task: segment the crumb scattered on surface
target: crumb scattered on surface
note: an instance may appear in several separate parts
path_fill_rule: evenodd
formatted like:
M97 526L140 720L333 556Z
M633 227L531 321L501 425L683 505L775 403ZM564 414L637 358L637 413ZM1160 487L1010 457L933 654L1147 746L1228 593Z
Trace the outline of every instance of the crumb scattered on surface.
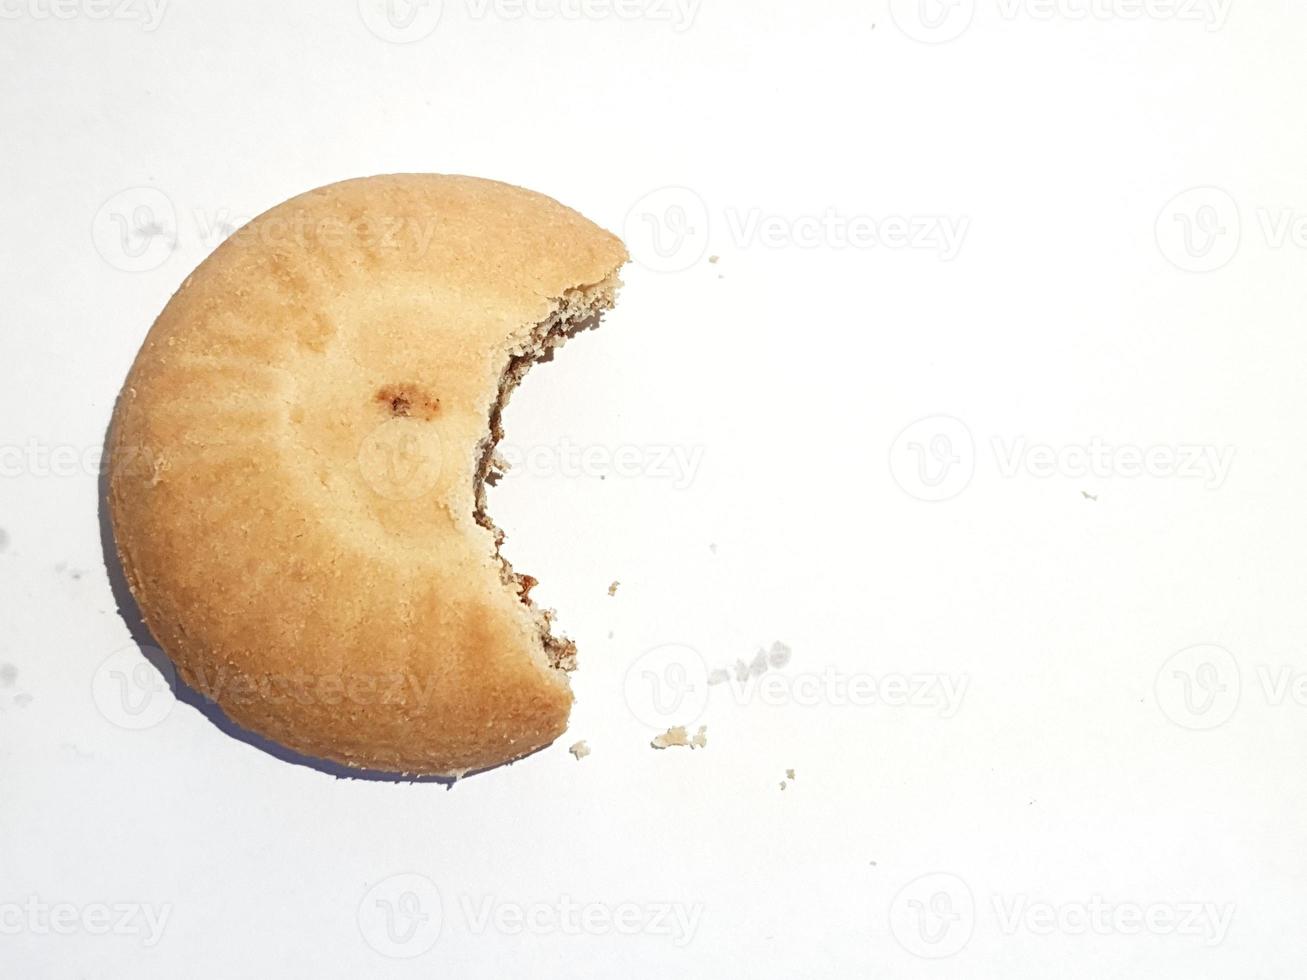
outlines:
M790 768L791 769L786 769L786 775L787 779L792 781L796 778L794 769Z
M615 595L620 584L619 580L615 580L608 586L608 595L613 596Z
M675 746L685 746L690 744L686 728L682 726L674 726L662 734L655 736L650 743L653 748L661 750Z
M782 780L779 784L779 786L782 791L786 790L787 786L788 785L786 781Z
M581 740L572 745L568 750L574 757L578 761L588 756L592 751L585 740Z
M1097 495L1093 495L1083 490L1081 492L1083 497L1086 499L1097 502L1099 498Z
M713 669L708 676L708 684L718 684L728 681L733 673L736 681L742 685L752 678L761 677L770 669L774 668L778 669L787 666L792 657L791 647L777 640L766 650L760 648L748 662L742 659L737 659L732 667Z
M705 748L707 743L706 734L706 726L700 726L698 730L693 736L689 735L686 726L673 726L664 733L654 737L650 744L655 749L662 750L673 747Z
M720 257L717 255L712 255L708 257L708 262L711 264L718 264Z
M770 666L776 668L782 668L788 664L792 656L792 651L789 646L778 641L773 643L767 655L767 661Z

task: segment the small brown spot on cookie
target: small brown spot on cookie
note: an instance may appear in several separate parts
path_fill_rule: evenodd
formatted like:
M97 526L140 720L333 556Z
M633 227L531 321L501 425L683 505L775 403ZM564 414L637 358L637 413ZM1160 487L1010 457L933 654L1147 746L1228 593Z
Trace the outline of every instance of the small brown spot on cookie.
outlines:
M427 420L434 418L438 414L440 407L439 400L420 386L413 384L384 385L375 395L375 401L385 407L393 417L409 417Z

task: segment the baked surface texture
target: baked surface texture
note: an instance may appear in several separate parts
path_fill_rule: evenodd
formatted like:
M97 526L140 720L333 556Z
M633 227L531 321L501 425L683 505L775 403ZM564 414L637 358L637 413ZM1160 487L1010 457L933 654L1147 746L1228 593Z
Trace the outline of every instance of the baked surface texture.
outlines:
M480 489L501 402L525 363L612 304L626 250L616 237L551 199L517 187L475 178L425 174L364 177L313 190L273 208L231 236L184 281L151 329L119 397L110 437L109 507L123 570L147 624L188 685L214 700L235 723L300 752L355 767L399 773L457 775L516 759L550 743L565 730L572 699L563 656L548 637L546 615L527 600L525 583L498 557L498 532L480 514Z

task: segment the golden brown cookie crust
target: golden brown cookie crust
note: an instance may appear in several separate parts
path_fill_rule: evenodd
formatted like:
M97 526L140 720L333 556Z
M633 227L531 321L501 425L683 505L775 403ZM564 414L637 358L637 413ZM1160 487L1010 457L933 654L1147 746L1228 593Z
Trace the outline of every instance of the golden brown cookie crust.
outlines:
M121 394L111 431L110 510L124 572L147 623L188 684L212 698L239 724L301 752L358 767L396 772L458 774L515 759L550 743L565 730L572 696L541 635L541 613L523 601L497 554L496 532L475 519L487 432L507 372L541 344L539 325L563 308L575 319L611 306L626 251L617 238L548 197L505 184L455 175L390 175L345 181L305 193L267 212L233 235L188 277L150 330Z

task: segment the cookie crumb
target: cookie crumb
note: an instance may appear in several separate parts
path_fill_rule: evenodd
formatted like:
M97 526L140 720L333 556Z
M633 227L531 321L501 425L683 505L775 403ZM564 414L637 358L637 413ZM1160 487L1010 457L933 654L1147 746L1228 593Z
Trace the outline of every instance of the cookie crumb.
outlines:
M615 595L620 584L619 580L615 580L608 586L608 594L610 597Z
M791 768L786 770L786 775L787 779L791 781L795 779L795 770Z
M673 726L664 733L654 737L650 743L653 748L660 750L664 750L671 747L688 747L692 749L707 747L706 726L700 726L696 734L690 737L685 726Z
M708 263L716 265L719 261L720 257L717 255L712 255L708 257Z
M772 645L767 655L767 661L770 666L776 668L782 668L788 664L792 656L792 651L789 646L779 641L775 641Z
M585 740L581 740L572 745L568 750L574 757L578 761L588 756L592 751Z

